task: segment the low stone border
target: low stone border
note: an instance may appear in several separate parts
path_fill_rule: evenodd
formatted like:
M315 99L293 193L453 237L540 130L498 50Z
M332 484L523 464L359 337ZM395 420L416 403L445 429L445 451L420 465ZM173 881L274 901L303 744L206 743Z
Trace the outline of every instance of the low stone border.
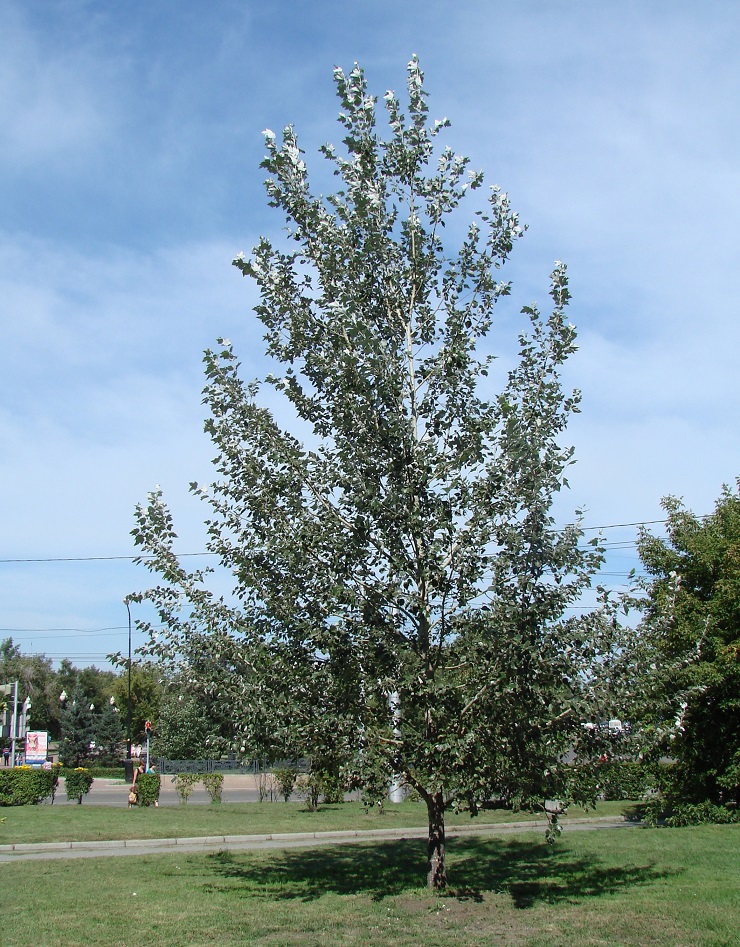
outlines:
M405 828L342 830L296 833L273 833L256 835L126 839L122 840L45 842L37 843L13 843L0 845L0 855L56 853L67 852L125 852L143 848L174 849L179 846L211 848L221 845L228 846L259 846L271 843L304 843L312 841L333 841L392 838L427 838L427 827L409 827ZM507 833L547 827L548 823L545 819L496 823L483 823L467 826L455 826L447 829L447 837L470 835ZM624 817L602 816L565 820L563 826L612 825L630 824Z

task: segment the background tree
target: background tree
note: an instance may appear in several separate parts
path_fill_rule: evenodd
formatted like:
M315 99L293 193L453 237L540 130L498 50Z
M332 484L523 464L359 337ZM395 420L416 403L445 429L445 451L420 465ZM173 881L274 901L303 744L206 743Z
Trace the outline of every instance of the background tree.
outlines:
M95 738L94 711L90 709L89 697L78 684L67 697L63 704L60 716L61 732L59 751L60 760L66 767L75 767L83 765L91 756L91 743Z
M148 720L157 725L160 704L163 692L162 671L147 662L133 662L131 672L132 738L134 742L141 741L144 736L144 724ZM108 658L120 669L111 688L125 728L126 721L128 694L128 660L119 654Z
M93 717L93 737L96 747L96 756L101 765L120 765L124 755L122 751L122 743L125 737L125 714L122 715L113 698L103 703L102 707Z
M0 645L0 683L19 682L19 702L23 702L27 697L31 697L31 707L29 717L30 729L48 730L52 738L59 738L59 713L56 677L51 660L42 654L24 655L19 646L14 643L12 638L6 638Z
M525 306L518 358L508 375L484 350L496 303L511 293L500 273L522 229L506 195L494 187L453 253L442 239L460 202L484 180L449 148L437 148L437 135L449 122L429 122L422 73L415 58L408 66L408 115L392 92L384 98L391 134L383 140L361 68L335 72L346 158L329 145L321 148L340 184L326 199L312 193L294 129L266 136L269 203L287 216L290 244L281 249L266 239L235 264L258 284L267 352L281 368L264 383L284 398L296 419L295 434L281 428L269 409L258 404L261 384L243 380L230 342L206 354L208 431L216 447L219 478L209 489L191 488L210 504L208 547L235 579L232 600L211 593L208 570L188 573L176 559L172 519L158 491L136 513L135 539L161 583L138 598L153 601L165 628L148 650L232 710L244 744L277 753L292 748L338 760L376 789L397 774L425 800L429 817L428 882L436 888L446 884L444 818L447 806L476 808L491 796L525 804L565 790L562 753L586 748L583 721L604 712L595 695L612 625L598 617L565 618L600 562L599 549L583 545L578 525L556 530L551 510L573 452L559 442L579 395L562 392L560 366L575 349L575 331L564 315L569 298L565 267L557 263L551 279L552 313ZM486 388L488 372L495 373L499 395Z
M638 551L648 576L645 620L642 625L643 649L652 658L641 724L658 733L658 750L677 759L675 792L684 802L740 800L740 480L736 492L725 486L711 516L698 517L672 496L661 501L668 516L665 540L642 530Z
M166 693L160 704L156 730L152 748L154 755L174 759L192 760L208 758L221 751L220 731L218 724L209 713L209 709L196 697L172 689ZM229 744L233 745L233 735Z
M115 683L118 675L115 671L89 666L82 668L75 667L68 658L63 658L56 673L57 697L62 690L70 695L78 685L88 703L93 703L96 709L100 709L113 695Z

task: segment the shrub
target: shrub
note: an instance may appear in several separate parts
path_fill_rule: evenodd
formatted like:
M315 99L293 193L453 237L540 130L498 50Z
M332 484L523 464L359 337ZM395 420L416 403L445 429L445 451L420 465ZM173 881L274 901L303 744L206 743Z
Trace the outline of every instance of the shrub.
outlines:
M656 787L653 775L642 763L627 761L613 761L602 765L602 795L605 800L641 799L650 790Z
M334 804L343 803L346 787L344 780L339 776L323 773L320 780L321 784L321 790L325 804Z
M96 779L104 778L109 779L118 779L125 782L125 771L124 767L108 767L92 764L85 767L90 774ZM66 767L61 764L53 764L59 768L59 776L66 778L69 773L74 771L74 767Z
M673 827L681 827L705 824L728 824L740 821L740 814L737 810L714 804L709 800L696 804L680 804L673 807L672 813L666 820L666 825Z
M210 772L202 776L202 781L204 786L210 797L212 803L220 803L222 800L222 793L224 777L222 772Z
M319 800L322 790L320 773L310 772L297 778L296 787L296 792L298 796L306 801L306 806L309 811L317 811Z
M294 790L297 778L297 769L293 767L286 767L273 770L273 775L278 785L279 791L286 803L288 801Z
M336 804L344 801L345 785L344 781L338 776L321 771L312 770L307 774L298 777L296 784L296 791L299 797L306 800L307 808L311 811L317 811L319 803L319 798L323 797L324 804Z
M276 780L272 773L264 771L257 773L257 780L256 780L260 803L268 799L273 802L276 789Z
M89 770L83 767L78 767L74 769L65 771L65 785L67 798L70 800L76 800L81 805L83 796L89 792L94 779Z
M175 785L179 798L181 804L186 804L192 792L195 785L200 779L200 774L194 773L180 773L175 776Z
M58 767L51 770L32 769L31 767L23 766L0 771L0 806L35 805L47 798L53 799L58 782Z
M138 806L149 806L158 802L160 791L160 775L157 773L142 773L137 779L136 786L138 790Z
M600 764L581 765L572 767L568 778L568 789L572 798L579 803L592 804L599 798L606 800L641 799L651 792L661 788L660 783L667 779L667 767L662 767L659 772L641 762L622 760L610 760Z
M657 827L659 821L663 818L665 807L665 801L661 798L657 796L647 800L642 812L642 821L644 825L651 827Z

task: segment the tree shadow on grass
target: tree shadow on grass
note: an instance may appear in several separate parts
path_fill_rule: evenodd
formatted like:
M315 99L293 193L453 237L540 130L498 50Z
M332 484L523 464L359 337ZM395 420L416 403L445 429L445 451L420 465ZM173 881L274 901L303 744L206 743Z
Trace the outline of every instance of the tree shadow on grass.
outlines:
M417 840L401 840L388 842L273 851L268 858L255 859L249 855L223 851L208 857L213 874L228 883L206 886L229 894L253 898L315 900L327 894L363 894L376 900L420 890L425 882L425 846ZM681 871L661 870L651 865L607 865L595 857L585 857L558 845L549 848L542 842L469 838L448 840L450 886L445 896L468 900L483 900L483 892L508 893L517 909L530 908L538 902L576 901L651 883Z

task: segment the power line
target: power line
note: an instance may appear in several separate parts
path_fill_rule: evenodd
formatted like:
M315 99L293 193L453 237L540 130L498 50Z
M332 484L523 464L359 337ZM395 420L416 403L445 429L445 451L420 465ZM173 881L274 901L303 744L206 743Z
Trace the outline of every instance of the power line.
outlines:
M95 556L73 557L50 557L28 558L16 558L0 559L0 563L8 564L17 563L39 563L72 562L111 561L129 561L153 559L154 555L139 555L135 556ZM180 553L176 554L179 558L203 556L212 556L218 554L213 552L199 552L195 553Z
M0 627L0 632L23 633L50 632L66 632L92 634L113 631L126 630L128 626L124 625L121 626L111 626L89 629L70 627L29 628Z
M62 557L10 558L0 559L0 564L37 563L71 562L112 561L122 561L149 560L156 557L152 555L141 554L133 556L96 556ZM657 519L655 520L609 524L597 526L586 526L580 527L583 532L653 525L667 523L668 519ZM219 553L208 551L189 553L176 553L178 558L218 555ZM635 541L617 541L604 545L615 546L624 544L633 546ZM703 514L695 518L704 519L711 514Z
M660 520L641 521L626 523L620 523L601 526L589 526L581 527L582 531L591 531L609 529L628 527L642 526L667 523L667 519L658 519Z
M83 628L65 628L59 627L37 628L9 627L0 629L0 633L8 633L19 640L23 640L20 636L25 635L40 639L44 637L46 633L54 633L50 638L57 639L80 634L87 635L94 635L119 631L124 631L128 630L128 625L123 625L89 629ZM152 629L157 630L163 628L163 623L149 625ZM134 628L134 633L139 629ZM70 633L68 634L56 634L58 633Z

